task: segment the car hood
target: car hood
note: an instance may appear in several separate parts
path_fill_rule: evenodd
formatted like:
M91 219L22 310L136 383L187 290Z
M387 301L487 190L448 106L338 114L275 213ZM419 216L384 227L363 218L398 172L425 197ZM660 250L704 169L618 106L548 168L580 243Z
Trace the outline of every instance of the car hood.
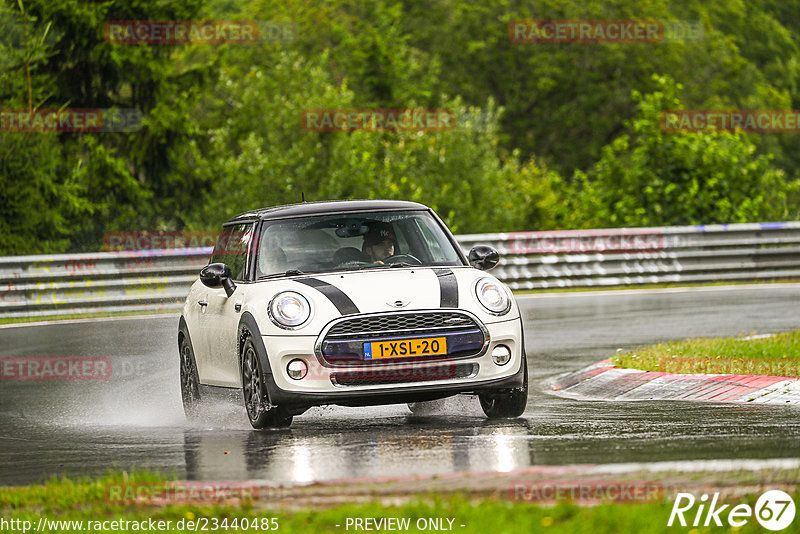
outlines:
M281 280L269 281L269 293L274 294L287 290L301 292L312 303L313 315L308 325L291 333L306 334L317 331L330 321L344 315L447 308L467 310L475 314L486 324L518 318L518 309L514 303L510 312L501 316L492 315L479 304L474 293L475 282L482 277L495 278L488 274L470 267L414 267L317 274Z
M375 312L398 309L427 309L440 307L443 294L445 298L449 297L456 303L460 298L459 286L472 282L462 275L461 285L456 270L449 268L391 268L383 270L376 270L323 275L310 277L339 290L351 300L361 313ZM321 285L313 288L321 292L336 305L338 304L335 292Z

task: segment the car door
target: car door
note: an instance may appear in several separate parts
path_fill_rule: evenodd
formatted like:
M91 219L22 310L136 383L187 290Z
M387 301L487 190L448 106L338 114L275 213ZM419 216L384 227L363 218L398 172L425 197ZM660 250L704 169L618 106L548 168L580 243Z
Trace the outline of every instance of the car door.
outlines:
M237 332L242 306L250 284L249 259L253 242L254 223L227 226L212 257L212 263L217 262L224 263L230 267L236 289L229 298L223 288L208 289L206 311L203 317L204 328L207 341L208 355L204 384L229 387L240 387L238 360Z
M199 378L201 384L205 384L206 373L208 365L208 323L206 315L209 289L198 280L192 285L187 298L186 305L184 309L184 316L190 336Z

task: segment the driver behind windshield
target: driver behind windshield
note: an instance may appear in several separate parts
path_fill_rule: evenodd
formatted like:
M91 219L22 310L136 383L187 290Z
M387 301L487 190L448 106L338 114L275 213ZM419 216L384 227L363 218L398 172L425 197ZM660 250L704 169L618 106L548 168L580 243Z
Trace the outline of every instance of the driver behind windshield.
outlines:
M395 236L390 227L384 225L371 228L368 233L364 235L363 251L368 254L372 262L378 264L384 264L383 260L395 254L394 249Z

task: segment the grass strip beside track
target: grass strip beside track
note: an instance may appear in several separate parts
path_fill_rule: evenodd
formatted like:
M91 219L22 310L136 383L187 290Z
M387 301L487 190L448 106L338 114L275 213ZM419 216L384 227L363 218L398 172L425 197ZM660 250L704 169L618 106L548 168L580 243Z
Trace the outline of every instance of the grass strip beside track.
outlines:
M309 498L303 508L282 506L278 500L266 499L231 503L198 505L172 504L164 506L109 503L109 486L122 483L128 484L165 481L159 475L148 473L111 473L103 478L92 480L53 479L46 484L11 488L0 487L0 517L5 520L16 519L32 521L35 526L42 516L52 520L170 520L175 524L178 520L228 519L228 525L235 519L276 518L281 533L332 532L354 531L353 527L345 528L347 518L409 518L411 526L409 532L417 532L416 523L419 518L453 518L452 531L466 533L544 532L561 533L642 533L674 531L666 526L673 504L672 495L667 493L658 502L616 503L607 502L590 506L578 506L569 502L545 505L514 501L504 492L486 495L466 491L393 495L376 486L370 486L374 496L370 502L359 502L321 506ZM724 498L725 502L753 504L766 485L773 487L775 474L765 473L766 477L754 484L743 483L750 488ZM782 472L778 477L797 503L800 493L796 484L784 485L787 479L796 480L796 470ZM739 532L762 531L752 518ZM713 490L705 480L701 486L692 488L698 494ZM727 524L722 528L702 528L702 532L732 531ZM785 532L800 532L800 521L795 521ZM692 485L691 478L679 477L681 485ZM237 532L241 529L218 528L217 531ZM73 530L53 529L50 532L69 532ZM343 497L347 498L347 488L342 488ZM723 487L731 488L729 480Z
M647 371L660 371L676 373L737 374L800 377L800 330L767 337L759 337L755 331L748 336L719 338L699 338L663 343L653 346L643 347L628 353L621 353L612 358L612 363L618 367L637 369Z

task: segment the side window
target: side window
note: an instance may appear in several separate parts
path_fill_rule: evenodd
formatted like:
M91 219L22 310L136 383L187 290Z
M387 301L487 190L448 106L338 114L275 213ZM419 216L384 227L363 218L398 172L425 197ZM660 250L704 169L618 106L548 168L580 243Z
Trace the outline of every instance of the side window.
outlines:
M211 263L219 262L224 263L230 267L232 275L232 279L240 281L247 277L247 259L253 232L253 224L242 224L233 226L225 227L218 239L211 257Z

